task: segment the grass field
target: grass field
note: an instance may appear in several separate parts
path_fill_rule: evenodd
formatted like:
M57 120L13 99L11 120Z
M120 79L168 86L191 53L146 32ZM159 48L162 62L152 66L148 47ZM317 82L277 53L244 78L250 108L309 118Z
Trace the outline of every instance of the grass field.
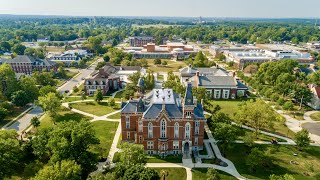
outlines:
M238 100L213 100L209 102L214 106L219 105L221 108L220 112L227 114L231 117L233 117L235 112L237 111L240 103L244 101Z
M170 155L164 158L159 157L161 156L156 155L154 156L147 156L147 163L182 163L182 156L176 156Z
M195 168L193 169L192 170L192 179L195 180L207 180L207 178L206 174L208 170L207 168ZM223 180L236 180L236 178L222 171L219 171L218 169L220 179Z
M168 176L165 177L165 180L186 180L187 176L186 171L184 168L153 168L151 169L155 169L159 174L160 175L162 171L167 171L168 175Z
M227 114L233 119L234 115L234 114L238 109L241 102L244 102L240 100L213 100L209 102L214 105L219 105L221 108L220 112ZM288 128L285 124L284 121L275 121L274 124L274 129L261 129L267 131L284 136L286 136L290 138L294 138L295 133Z
M162 61L166 61L169 63L165 66L161 65L155 65L154 63L154 59L147 59L148 63L148 69L154 72L164 72L175 71L175 72L179 71L179 69L186 66L186 63L182 61L175 61L167 59L162 59Z
M120 111L119 113L114 114L107 117L107 118L114 119L120 119L121 117Z
M73 112L66 108L61 107L61 108L58 112L59 116L58 116L56 121L57 123L61 122L70 121L80 121L82 119L89 120L93 118L89 117ZM42 119L39 127L38 128L38 129L47 128L45 127L50 127L54 126L53 121L52 122L51 117L46 114L44 114L43 119Z
M98 153L100 157L107 158L111 145L113 141L114 137L118 124L118 122L99 121L94 121L96 122L92 122L93 128L95 131L96 137L100 140L100 144L92 147L92 151Z
M316 121L320 121L320 112L317 112L310 115L310 116L312 120Z
M294 146L289 146L281 145L277 146L271 145L254 145L257 147L264 152L265 152L268 158L272 159L272 167L267 167L257 168L257 171L251 172L246 164L246 160L248 156L248 149L242 144L233 144L233 147L226 151L226 157L234 163L239 173L244 176L251 179L268 179L271 174L282 175L287 173L293 175L297 179L317 179L313 176L320 172L320 147L307 147L304 151L300 151ZM291 164L290 161L294 161L298 164ZM308 174L309 176L303 175ZM296 156L293 154L297 154Z
M96 102L80 102L82 103L71 104L72 107L81 111L96 115L97 116L102 116L110 113L120 109L120 107L117 103L116 107L113 107L109 106L107 102L102 102L99 104Z

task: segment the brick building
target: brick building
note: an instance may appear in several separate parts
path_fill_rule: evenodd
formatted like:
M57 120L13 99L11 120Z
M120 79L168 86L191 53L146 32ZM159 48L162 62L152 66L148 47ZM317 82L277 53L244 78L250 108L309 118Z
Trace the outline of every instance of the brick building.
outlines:
M132 99L125 103L122 103L121 117L122 137L122 141L135 143L143 145L145 150L149 154L157 154L163 156L171 154L185 154L190 155L192 150L193 151L203 150L204 128L206 121L204 116L202 104L198 102L192 94L192 86L190 83L187 87L185 96L182 98L170 89L155 89L144 98L140 98L135 100Z
M143 46L148 44L149 43L155 43L155 39L153 37L149 36L136 36L132 37L129 37L130 46L135 47L143 47Z
M240 81L235 78L234 74L230 75L226 70L215 67L207 68L195 68L190 65L189 66L180 70L180 77L181 83L186 84L190 82L195 87L201 87L205 88L210 99L233 99L246 96L247 94L248 87L246 86Z
M0 59L0 64L4 64L5 63L10 64L15 73L20 73L28 75L31 75L33 71L42 71L44 70L49 71L53 69L55 72L57 69L57 67L54 62L53 62L49 60L35 58L31 56L23 55L18 55L18 56L12 59Z

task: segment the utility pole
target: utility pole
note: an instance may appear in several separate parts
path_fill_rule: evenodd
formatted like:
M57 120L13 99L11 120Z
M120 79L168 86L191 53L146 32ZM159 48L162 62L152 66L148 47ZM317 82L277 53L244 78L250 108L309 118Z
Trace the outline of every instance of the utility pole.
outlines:
M303 98L304 96L302 94L302 98L301 98L299 110L301 110L302 106Z

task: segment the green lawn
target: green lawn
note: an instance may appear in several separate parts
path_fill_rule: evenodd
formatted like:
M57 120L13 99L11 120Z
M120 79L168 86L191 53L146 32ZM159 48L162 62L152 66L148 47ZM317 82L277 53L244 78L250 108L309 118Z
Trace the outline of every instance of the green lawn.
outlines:
M320 112L317 112L310 115L310 116L312 120L316 121L320 121Z
M186 171L184 168L151 168L155 170L159 173L160 176L162 171L167 171L168 176L165 177L165 180L186 180L187 176Z
M115 119L120 119L121 117L121 116L120 112L117 113L109 116L106 118Z
M96 115L97 116L102 116L110 113L120 109L120 105L117 104L116 107L113 107L109 106L107 102L102 102L99 104L96 102L80 102L82 103L71 104L72 107L76 109L81 110L81 111Z
M162 158L159 156L157 155L153 155L155 156L147 156L147 163L182 163L182 156L178 156L168 155L167 157L163 158Z
M93 147L92 146L92 151L93 151L99 154L100 157L107 158L111 146L113 141L116 130L118 126L118 122L99 121L94 121L96 122L92 122L93 128L95 131L96 137L100 140L100 144Z
M115 96L115 98L120 98L118 99L124 98L123 95L124 91L119 91L121 92L117 92Z
M249 169L245 162L248 156L249 149L242 144L233 144L231 148L226 151L226 157L234 163L239 173L244 176L251 179L268 179L271 174L282 175L287 173L293 175L297 179L315 179L314 175L320 172L320 147L309 147L303 151L299 151L295 146L289 146L281 145L277 146L273 145L254 145L257 147L264 152L265 152L268 158L272 159L273 165L270 167L262 167L253 172L249 171ZM297 161L298 164L291 164L290 161ZM309 176L305 176L304 173L309 174ZM298 156L294 156L295 153Z
M215 106L218 105L221 107L220 113L221 112L227 114L231 117L233 117L235 112L238 110L238 107L241 102L244 102L241 100L211 100L210 103Z
M259 133L256 139L256 141L272 141L270 140L275 139L279 142L285 142L284 140L270 136L263 134ZM243 140L244 136L245 138L245 133L248 132L254 133L255 132L245 129L244 129L238 126L233 126L236 127L237 131L237 140Z
M206 174L208 170L207 168L196 168L192 169L192 179L195 180L207 180ZM220 171L218 170L221 180L235 180L238 179L222 171Z
M161 65L155 65L154 63L154 59L147 59L148 63L148 69L154 72L166 72L173 71L178 72L180 68L187 66L185 65L187 64L183 61L175 61L168 59L162 59L162 63L163 61L167 61L169 63L165 66Z
M80 101L81 99L81 97L80 96L76 96L72 97L68 96L64 98L63 101L64 102L65 102ZM92 100L95 98L93 97L88 97L87 95L86 100ZM104 99L106 99L105 97Z
M89 117L73 112L66 108L61 107L61 108L58 112L59 115L57 119L57 123L67 121L73 120L74 121L80 121L82 119L89 120L93 118ZM52 127L53 125L53 120L52 122L51 117L46 114L44 114L41 121L40 126L38 128L40 129L48 127Z

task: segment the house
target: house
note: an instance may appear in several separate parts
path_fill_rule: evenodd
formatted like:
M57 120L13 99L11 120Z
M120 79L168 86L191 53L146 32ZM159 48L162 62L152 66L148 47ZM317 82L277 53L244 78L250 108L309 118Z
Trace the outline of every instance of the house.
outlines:
M101 89L103 93L104 94L105 94L109 91L113 91L118 90L124 87L125 83L129 82L128 77L133 74L137 72L141 72L143 74L147 73L145 69L138 66L113 66L109 63L106 63L108 64L98 70L93 72L90 76L90 77L86 78L84 83L84 87L87 95L93 95L97 89Z
M3 59L5 58L0 59L0 64L2 64L6 63L10 65L15 72L16 73L22 73L27 75L31 75L33 71L41 71L45 70L48 71L52 70L56 71L57 69L57 67L54 62L50 61L51 60L39 59L31 56L23 55L18 55L18 56L12 59Z
M183 98L182 98L171 89L155 89L145 98L141 97L138 99L131 99L127 102L122 102L121 117L122 139L123 142L129 142L143 145L145 152L151 155L153 154L157 154L163 157L172 154L178 154L191 155L192 150L193 151L203 150L204 128L206 121L204 116L203 107L201 103L192 95L192 86L190 82L186 88L186 92Z
M40 36L37 38L37 42L41 42L48 43L50 40L50 36Z
M316 110L320 110L320 86L319 86L312 84L308 86L310 87L309 88L312 93L313 93L313 98L312 96L311 102L308 103L309 106Z
M189 66L180 70L180 79L182 84L186 84L191 82L194 87L201 87L205 88L210 99L233 99L246 96L247 94L248 87L244 85L241 81L235 78L234 73L231 76L226 70L215 67L207 68L195 68L190 65Z

